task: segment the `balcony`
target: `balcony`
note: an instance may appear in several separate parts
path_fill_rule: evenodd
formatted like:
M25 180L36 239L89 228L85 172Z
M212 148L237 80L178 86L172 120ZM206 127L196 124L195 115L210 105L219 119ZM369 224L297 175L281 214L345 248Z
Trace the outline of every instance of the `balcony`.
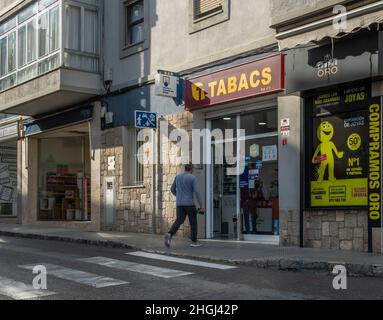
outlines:
M32 116L52 112L67 106L82 102L99 94L100 90L99 60L99 19L98 0L75 1L71 0L40 0L33 2L5 20L0 22L0 112Z

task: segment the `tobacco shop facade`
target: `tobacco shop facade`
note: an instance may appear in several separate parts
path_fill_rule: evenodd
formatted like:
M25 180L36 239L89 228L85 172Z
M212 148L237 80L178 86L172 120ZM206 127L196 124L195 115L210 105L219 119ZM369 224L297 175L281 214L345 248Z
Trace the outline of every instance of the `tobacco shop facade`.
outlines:
M202 153L206 166L194 166L200 184L206 191L206 216L199 217L199 223L208 239L257 241L266 243L299 245L299 229L295 237L286 233L286 222L299 212L298 184L295 195L287 193L292 190L287 184L293 185L291 173L299 175L299 158L293 150L299 145L299 121L295 121L296 109L300 110L300 98L294 97L284 98L284 72L285 58L283 54L268 53L249 58L244 61L237 61L230 66L220 66L213 70L188 77L185 82L185 107L193 115L193 129L207 129L211 134L202 145ZM283 118L287 120L285 130L290 136L281 137L280 125ZM230 147L233 152L226 153ZM231 129L234 136L229 135ZM197 142L193 139L193 146Z
M303 166L301 179L302 207L300 227L302 232L301 238L304 246L370 252L380 252L382 247L381 187L382 131L382 59L381 54L382 32L365 30L352 35L286 50L286 94L300 96L303 104L302 123L302 156Z

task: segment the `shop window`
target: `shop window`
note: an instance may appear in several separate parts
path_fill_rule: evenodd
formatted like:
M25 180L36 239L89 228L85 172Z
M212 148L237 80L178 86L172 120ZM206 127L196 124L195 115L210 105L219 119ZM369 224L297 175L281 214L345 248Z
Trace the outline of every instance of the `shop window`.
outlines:
M230 0L189 0L189 33L193 33L207 28L228 20L229 18L229 12Z
M122 8L121 19L122 23L121 44L121 59L132 54L139 52L148 48L149 42L149 30L148 26L149 18L149 7L148 1L142 0L132 0L126 1L122 1Z
M6 216L4 217L15 216L17 213L17 141L9 143L1 144L0 149L0 216Z
M125 174L125 183L129 186L142 186L144 183L144 164L143 166L144 155L142 152L143 141L139 141L138 137L139 129L133 128L128 128L126 134L126 142L124 148L124 152L126 161Z
M361 84L353 86L345 86L322 92L306 98L305 103L308 114L307 128L308 132L308 146L306 154L306 191L306 206L315 208L354 207L366 207L368 203L368 190L369 152L368 147L369 119L368 108L371 102L371 85Z
M39 140L38 184L39 192L38 204L39 208L38 215L38 220L77 221L87 221L91 220L90 178L90 168L89 139L83 135L76 137L54 138L45 138Z

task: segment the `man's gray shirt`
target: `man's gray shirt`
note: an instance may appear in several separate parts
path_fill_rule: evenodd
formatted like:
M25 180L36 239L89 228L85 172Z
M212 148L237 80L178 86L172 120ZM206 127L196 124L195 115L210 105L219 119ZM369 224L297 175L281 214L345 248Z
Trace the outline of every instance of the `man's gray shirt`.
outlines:
M177 206L194 206L195 204L193 198L194 192L200 207L203 207L202 197L199 191L197 184L196 177L189 173L185 172L176 176L176 177L171 188L171 192L176 196L176 202Z

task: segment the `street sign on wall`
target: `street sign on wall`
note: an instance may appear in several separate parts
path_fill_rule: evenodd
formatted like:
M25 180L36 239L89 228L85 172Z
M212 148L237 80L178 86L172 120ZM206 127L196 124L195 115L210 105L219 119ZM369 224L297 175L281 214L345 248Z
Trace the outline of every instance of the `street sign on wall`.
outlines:
M173 98L177 98L178 93L179 77L176 73L171 72L167 71L163 71L159 70L155 77L155 93L157 96L161 96Z
M146 129L144 128L156 129L157 127L157 114L155 113L140 111L135 111L135 127L137 128L141 128Z

